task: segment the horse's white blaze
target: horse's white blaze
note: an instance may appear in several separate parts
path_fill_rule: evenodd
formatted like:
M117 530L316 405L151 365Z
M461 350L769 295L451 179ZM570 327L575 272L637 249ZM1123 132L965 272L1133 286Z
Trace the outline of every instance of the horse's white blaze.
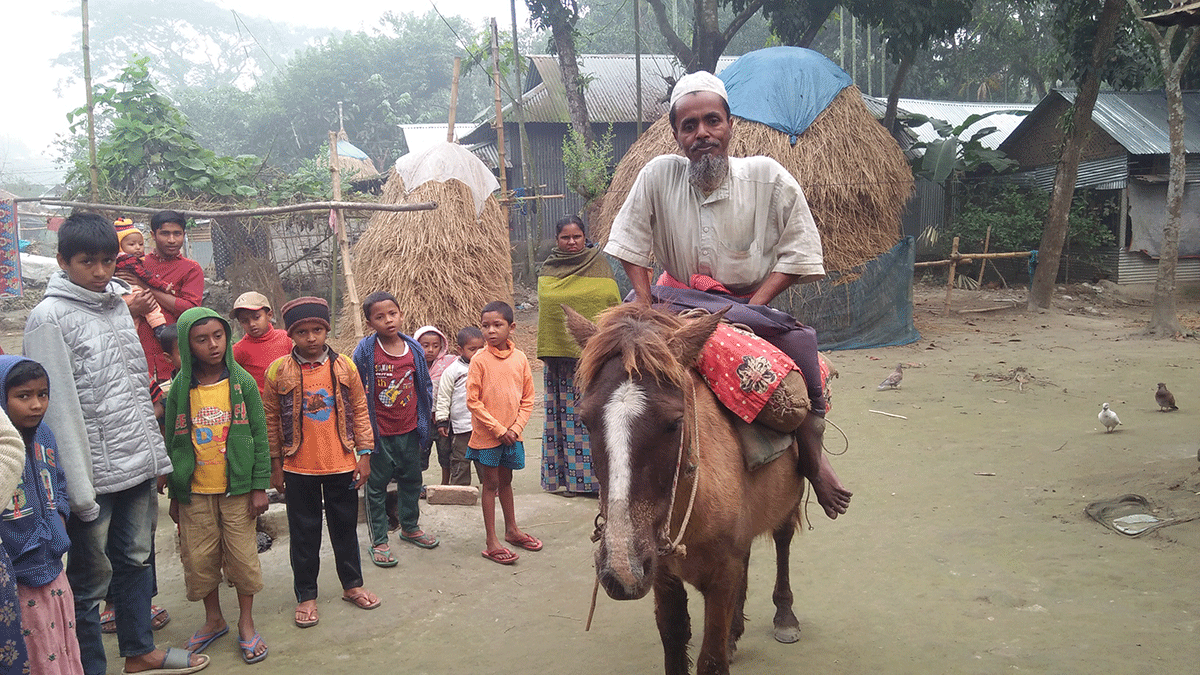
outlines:
M604 411L605 445L609 456L608 497L610 501L628 503L632 473L631 465L632 451L631 443L633 426L638 417L644 413L646 408L646 396L642 388L629 379L617 387L610 396Z

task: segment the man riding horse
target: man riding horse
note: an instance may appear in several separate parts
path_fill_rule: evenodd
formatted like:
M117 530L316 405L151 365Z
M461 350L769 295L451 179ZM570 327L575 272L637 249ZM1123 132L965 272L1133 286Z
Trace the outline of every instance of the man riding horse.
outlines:
M686 158L667 154L653 159L642 169L613 224L604 251L621 261L639 302L663 302L679 312L696 306L714 311L732 305L726 319L746 324L793 359L804 375L812 412L795 432L800 448L800 471L810 483L829 519L847 511L852 493L843 487L823 450L825 403L815 331L766 304L793 284L813 282L825 276L820 237L801 187L782 165L768 157L731 158L726 154L733 130L728 98L723 82L708 72L695 72L680 78L671 93L669 118L674 137ZM666 272L651 289L651 254Z

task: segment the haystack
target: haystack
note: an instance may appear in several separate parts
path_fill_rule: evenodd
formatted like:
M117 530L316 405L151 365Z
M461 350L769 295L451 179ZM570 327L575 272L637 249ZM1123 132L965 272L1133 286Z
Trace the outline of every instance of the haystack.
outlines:
M781 163L801 184L822 237L827 272L849 271L891 249L901 237L901 213L913 187L912 172L896 142L866 109L859 90L852 84L841 91L792 146L790 135L760 123L735 117L729 155L739 157L766 155ZM594 239L605 242L613 220L624 202L640 169L655 155L682 154L673 138L667 116L661 117L633 144L618 166L599 213L591 227Z
M383 190L383 203L436 202L438 209L412 212L376 212L353 249L354 268L360 299L379 289L396 295L404 318L402 329L407 335L424 325L434 325L451 338L462 326L478 325L480 309L488 302L501 299L511 304L513 288L510 249L507 227L496 196L467 187L472 176L442 180L426 180L408 191L400 174L392 169ZM363 320L343 314L343 335L350 330L350 320ZM475 163L480 160L466 153Z

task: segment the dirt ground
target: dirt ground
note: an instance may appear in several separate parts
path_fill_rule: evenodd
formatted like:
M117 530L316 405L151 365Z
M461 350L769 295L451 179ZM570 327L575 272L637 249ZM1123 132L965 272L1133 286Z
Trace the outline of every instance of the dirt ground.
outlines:
M769 539L757 543L751 567L747 630L732 667L735 673L817 672L822 673L1194 673L1200 656L1200 520L1182 522L1134 539L1114 533L1084 515L1088 503L1133 492L1148 497L1164 516L1184 521L1200 516L1198 341L1150 340L1138 336L1150 311L1139 295L1074 285L1056 294L1054 312L1029 314L1014 309L940 316L944 290L918 287L915 318L923 339L902 347L833 353L838 371L830 419L846 433L849 449L833 463L855 495L850 512L833 523L812 504L813 526L793 546L793 583L803 635L796 645L777 644L770 633L772 562ZM539 489L539 410L526 437L527 468L517 475L517 508L520 525L545 540L545 548L506 568L481 559L482 529L479 508L423 505L422 525L443 540L432 552L395 542L399 567L382 570L363 560L367 587L382 596L383 606L367 613L340 601L327 543L319 626L302 631L291 624L294 604L285 536L262 556L266 587L256 601L258 625L272 652L255 673L347 673L379 668L407 673L659 672L662 659L650 600L617 603L601 594L591 632L583 632L593 580L590 535L597 502L542 494ZM202 620L202 607L186 600L165 501L160 520L159 597L174 619L156 638L161 645L182 646ZM953 309L993 309L1012 299L1023 307L1024 290L955 291ZM232 634L210 647L215 673L243 669ZM1159 414L1153 396L1158 381L1166 382L1179 400L1179 412ZM519 345L532 353L535 310L519 312ZM908 365L902 386L893 392L875 388L899 361ZM1095 416L1107 400L1124 424L1107 435ZM1186 325L1200 326L1196 294L1185 294L1179 309ZM831 429L826 445L840 453L844 441ZM236 604L231 588L222 598L232 621ZM280 505L267 516L276 528L283 522ZM692 592L692 616L702 617L698 593ZM7 350L20 340L11 334L0 342Z

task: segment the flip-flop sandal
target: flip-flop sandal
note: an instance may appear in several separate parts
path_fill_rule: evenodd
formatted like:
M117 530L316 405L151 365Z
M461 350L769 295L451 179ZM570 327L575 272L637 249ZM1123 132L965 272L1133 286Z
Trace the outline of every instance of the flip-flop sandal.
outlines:
M114 610L107 610L100 613L101 632L104 634L115 634L116 632L115 614Z
M188 641L186 651L193 653L202 653L213 641L229 632L229 627L227 626L219 630L205 634L195 633Z
M509 565L513 564L519 559L519 555L506 548L504 548L494 551L483 550L481 556L485 558L502 565Z
M260 662L267 657L269 650L265 645L263 650L260 654L255 655L258 646L263 643L261 636L257 631L249 642L239 639L239 646L242 652L242 656L245 663L252 664Z
M431 549L437 547L440 543L438 539L427 533L423 532L419 535L412 536L402 532L399 536L402 539L424 549Z
M383 550L372 548L371 553L372 562L377 566L383 568L389 568L397 565L398 561L394 556L390 548Z
M123 668L122 675L189 675L205 668L209 665L210 659L208 655L199 654L201 662L194 666L190 665L192 652L182 649L172 647L165 650L165 655L162 665L158 668L131 673Z
M361 609L368 610L373 610L381 605L381 600L377 597L373 602L369 600L367 591L351 596L342 595L342 600L350 603Z
M540 551L543 547L543 543L533 536L526 533L523 538L517 539L506 539L507 542L515 545L532 552Z
M151 626L152 630L156 631L160 630L170 622L171 617L165 608L160 607L156 605L151 605ZM114 617L113 632L115 632L115 615Z
M318 624L320 620L318 614L316 606L308 610L296 609L294 620L295 625L301 628L306 628L314 626Z

